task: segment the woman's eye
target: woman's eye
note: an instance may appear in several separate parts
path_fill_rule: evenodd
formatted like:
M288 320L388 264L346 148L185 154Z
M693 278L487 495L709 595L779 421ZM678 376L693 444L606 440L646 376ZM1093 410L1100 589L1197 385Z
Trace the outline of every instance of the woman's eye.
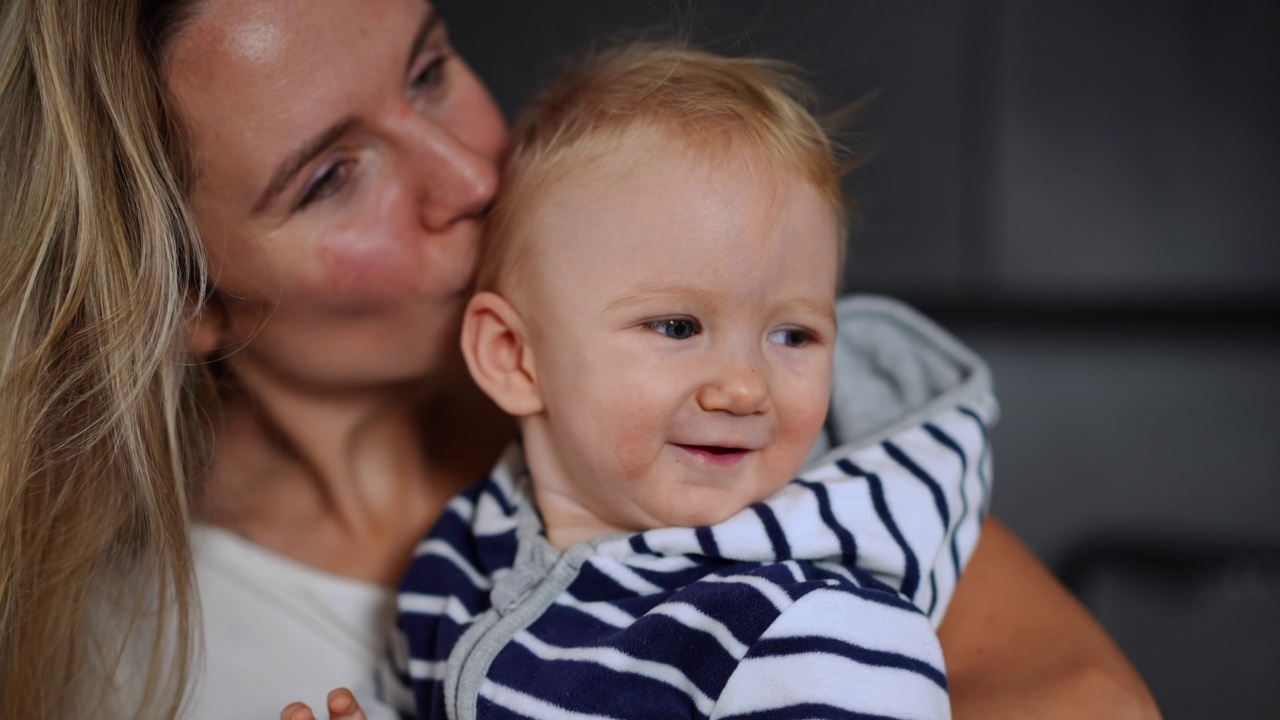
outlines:
M410 79L409 88L411 92L416 93L437 89L444 84L447 55L439 55L434 58Z
M803 330L791 328L774 331L766 337L770 342L790 347L801 347L807 344L811 339L810 334Z
M648 327L658 333L672 339L681 340L687 339L700 332L700 328L695 320L678 318L660 320L649 323Z
M318 201L334 195L343 186L350 172L349 162L338 162L329 166L306 187L295 209L302 209Z

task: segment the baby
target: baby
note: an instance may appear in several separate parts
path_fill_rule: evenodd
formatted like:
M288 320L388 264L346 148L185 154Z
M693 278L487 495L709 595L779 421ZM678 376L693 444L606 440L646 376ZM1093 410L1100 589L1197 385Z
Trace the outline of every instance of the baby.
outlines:
M758 59L730 59L672 46L630 45L599 55L568 73L537 98L518 124L461 339L466 362L477 384L519 423L521 436L485 482L455 500L418 550L398 594L401 627L385 689L404 711L425 718L874 717L949 718L942 652L934 631L975 542L988 490L979 470L990 403L947 405L862 445L841 447L803 468L823 428L831 393L843 232L840 166L830 140L799 99L803 88L783 65Z
M837 330L835 309L843 234L840 166L827 136L798 99L802 86L778 63L729 58L667 46L636 45L604 53L570 72L539 97L518 124L474 295L465 313L462 343L469 370L480 387L520 424L522 442L510 450L486 482L456 500L420 548L399 593L403 668L420 717L904 717L949 717L943 661L934 630L976 533L978 514L960 508L986 500L963 458L979 456L982 438L972 417L955 409L860 450L843 448L800 474L827 415ZM953 542L960 525L969 524L964 551Z

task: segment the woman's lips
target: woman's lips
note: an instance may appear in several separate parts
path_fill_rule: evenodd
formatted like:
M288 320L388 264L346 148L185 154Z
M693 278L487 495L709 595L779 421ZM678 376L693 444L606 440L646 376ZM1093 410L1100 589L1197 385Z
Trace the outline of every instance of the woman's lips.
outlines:
M676 446L704 462L717 466L726 467L734 465L741 461L750 451L744 448L706 445L696 445L675 443Z

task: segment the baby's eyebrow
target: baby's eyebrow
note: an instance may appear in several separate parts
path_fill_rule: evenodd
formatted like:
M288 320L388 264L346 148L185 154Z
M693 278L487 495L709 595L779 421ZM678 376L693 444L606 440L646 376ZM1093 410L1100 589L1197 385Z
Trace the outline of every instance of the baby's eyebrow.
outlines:
M683 285L663 285L638 288L607 304L604 309L605 312L629 309L647 305L657 301L681 301L703 307L723 300L720 293L695 286ZM835 324L836 320L834 300L814 295L805 295L784 299L776 303L775 307L784 307L790 310L820 317Z
M811 296L805 296L792 299L787 302L803 312L819 316L834 323L836 322L835 304L833 300L822 299Z
M663 300L676 300L689 301L701 304L714 302L720 297L718 293L694 286L680 285L664 285L636 288L605 306L605 311L627 309Z

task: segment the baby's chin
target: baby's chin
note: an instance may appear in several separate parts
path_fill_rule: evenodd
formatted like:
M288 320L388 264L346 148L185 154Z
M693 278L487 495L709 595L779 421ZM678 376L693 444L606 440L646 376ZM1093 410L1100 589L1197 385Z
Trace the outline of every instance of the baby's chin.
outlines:
M665 527L703 527L717 525L728 520L757 502L763 501L785 486L787 482L782 482L767 492L750 495L740 495L704 488L693 488L685 496L663 508L655 509L645 523L644 530Z
M666 522L654 523L649 529L664 527L701 527L717 525L745 509L746 505L740 507L734 506L714 508L689 508L667 514Z

